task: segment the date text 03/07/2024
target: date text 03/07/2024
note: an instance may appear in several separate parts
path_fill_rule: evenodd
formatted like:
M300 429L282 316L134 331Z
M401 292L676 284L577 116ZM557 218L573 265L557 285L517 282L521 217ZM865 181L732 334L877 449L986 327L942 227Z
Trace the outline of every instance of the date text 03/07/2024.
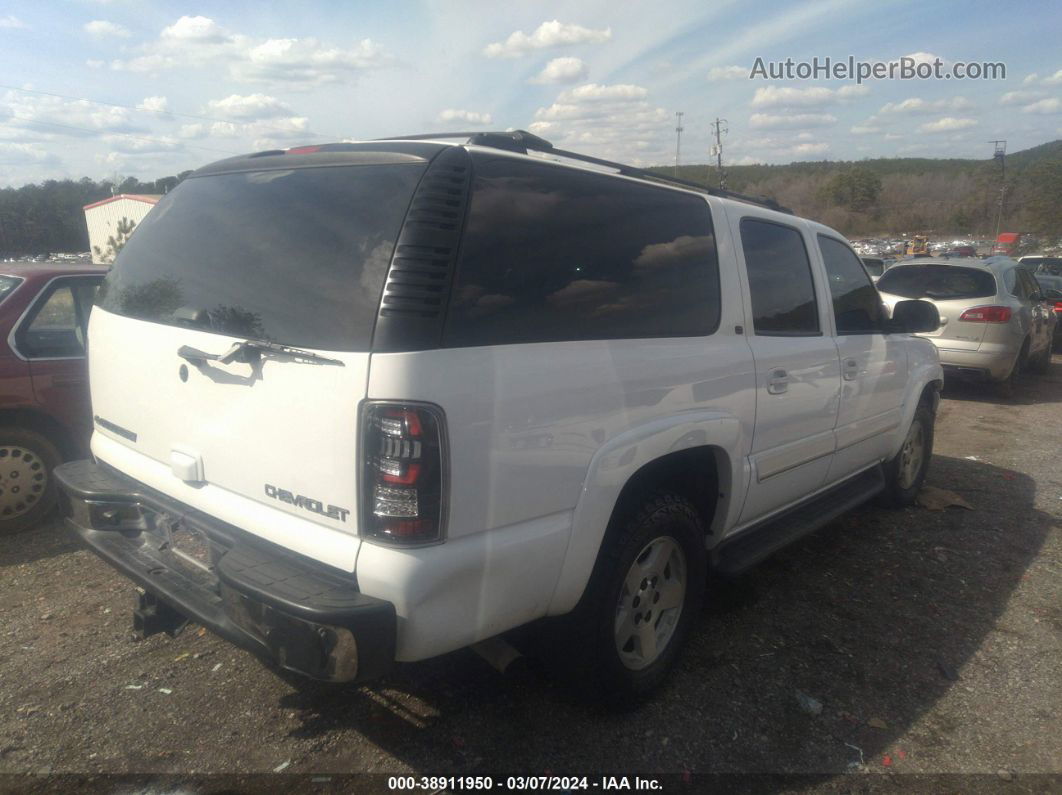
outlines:
M663 785L657 779L625 776L603 776L599 777L542 775L538 776L510 776L503 780L487 776L392 776L388 778L388 789L394 791L414 791L425 790L435 792L441 790L489 791L494 789L516 791L563 791L586 790L617 791L660 791Z

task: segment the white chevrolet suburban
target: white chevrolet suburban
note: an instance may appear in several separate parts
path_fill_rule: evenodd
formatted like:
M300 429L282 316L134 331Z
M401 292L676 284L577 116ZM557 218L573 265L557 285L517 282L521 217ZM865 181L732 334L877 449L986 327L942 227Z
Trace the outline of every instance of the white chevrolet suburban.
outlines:
M927 473L942 371L933 342L911 335L937 328L937 310L925 301L901 301L887 312L859 259L839 233L774 205L555 148L541 138L519 131L384 140L268 151L206 165L162 199L126 245L98 295L88 330L94 457L57 468L67 522L94 551L142 588L133 621L140 634L177 630L189 619L289 670L327 681L363 681L383 674L394 662L420 660L484 641L538 620L571 638L562 656L607 694L645 694L665 677L697 617L708 573L734 574L871 497L909 505Z

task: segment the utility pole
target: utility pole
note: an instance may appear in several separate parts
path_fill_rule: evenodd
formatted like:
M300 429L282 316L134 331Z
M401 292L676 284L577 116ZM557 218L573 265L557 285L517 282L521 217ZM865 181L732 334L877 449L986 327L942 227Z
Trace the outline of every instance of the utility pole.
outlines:
M725 190L726 188L726 175L722 163L722 148L721 137L728 133L728 121L717 117L715 121L711 126L714 132L716 143L712 148L711 154L715 155L717 159L717 167L719 184L719 188Z
M674 171L676 177L678 174L678 170L680 158L680 150L681 134L684 129L682 125L682 117L684 116L684 112L676 112L677 121L676 124L676 144L675 167Z
M1004 207L1006 186L1005 179L1005 166L1006 140L994 140L988 142L994 144L994 153L993 158L999 161L1001 167L1000 178L1000 189L998 202L998 206L996 230L996 240L998 241Z

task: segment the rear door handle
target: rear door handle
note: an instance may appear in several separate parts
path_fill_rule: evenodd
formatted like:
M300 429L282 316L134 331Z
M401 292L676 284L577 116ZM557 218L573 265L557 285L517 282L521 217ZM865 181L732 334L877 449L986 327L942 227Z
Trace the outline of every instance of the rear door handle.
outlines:
M843 378L848 381L855 380L860 375L860 369L858 361L853 358L844 360L843 374Z
M789 375L785 369L781 368L776 368L768 372L767 387L768 394L782 394L786 392L788 387Z

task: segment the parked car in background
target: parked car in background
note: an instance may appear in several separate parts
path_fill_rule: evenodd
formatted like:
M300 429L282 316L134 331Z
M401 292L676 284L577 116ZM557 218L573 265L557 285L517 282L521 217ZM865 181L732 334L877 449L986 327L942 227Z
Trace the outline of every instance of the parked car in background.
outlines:
M1036 257L1028 259L1037 259L1041 260L1037 265L1033 275L1042 292L1049 306L1052 306L1058 321L1055 328L1054 337L1054 350L1062 350L1062 258L1056 257Z
M898 263L887 271L877 284L883 299L890 307L900 300L925 299L935 303L942 317L939 330L924 335L936 344L946 373L1004 384L1005 392L1010 390L1014 377L1024 370L1041 374L1046 372L1050 362L1052 339L1058 321L1032 275L1017 262L1007 257L992 257L985 260L924 258Z
M950 257L976 257L977 253L975 247L970 245L960 245L962 246L957 246L945 252L945 256Z
M1040 271L1043 266L1047 266L1043 272L1048 273L1062 273L1062 257L1038 254L1019 257L1017 261L1021 266L1026 268L1031 272L1035 273Z
M867 272L875 283L881 276L885 272L886 264L884 260L880 258L868 257L861 257L861 260Z
M63 460L85 454L92 427L85 358L85 334L95 293L107 270L103 267L67 266L26 262L0 265L0 460L0 533L14 532L35 525L53 507L57 493L50 471Z

